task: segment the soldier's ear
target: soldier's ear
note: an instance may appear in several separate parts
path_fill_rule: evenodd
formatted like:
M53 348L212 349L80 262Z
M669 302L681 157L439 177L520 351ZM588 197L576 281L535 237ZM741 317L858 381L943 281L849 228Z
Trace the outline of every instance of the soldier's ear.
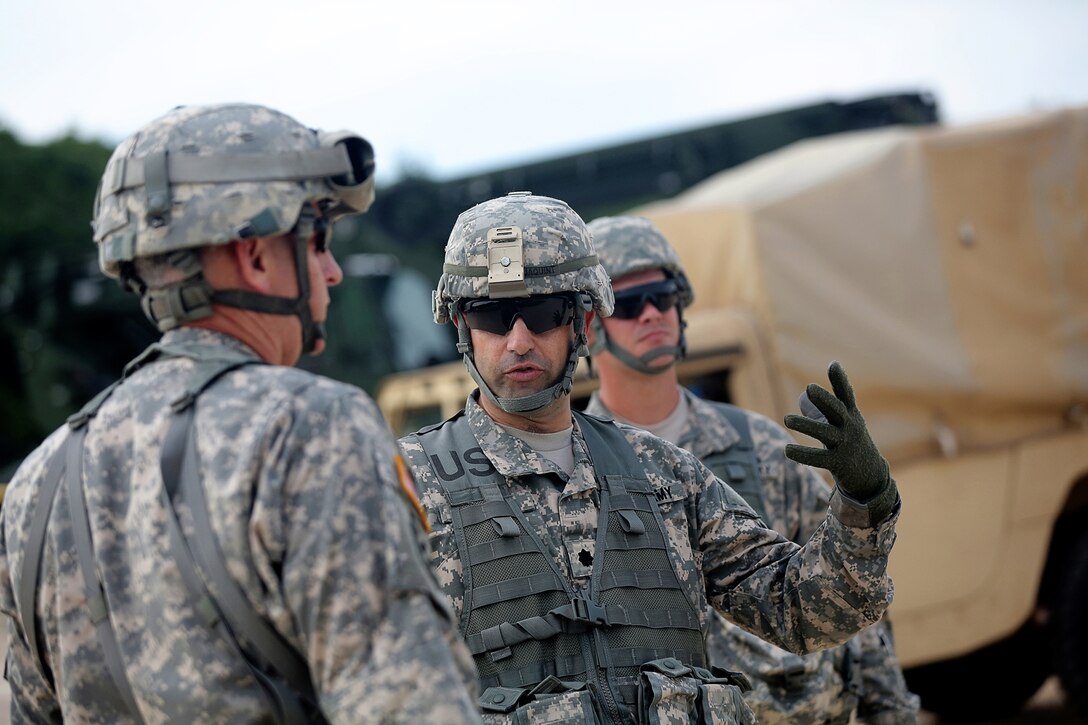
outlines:
M585 333L587 337L587 341L590 347L594 344L596 335L593 324L592 323L596 316L596 310L591 309L586 312L585 317Z
M278 237L257 237L232 241L229 246L230 256L237 275L247 288L262 293L280 292L274 289L276 266L288 261L279 247L283 246Z

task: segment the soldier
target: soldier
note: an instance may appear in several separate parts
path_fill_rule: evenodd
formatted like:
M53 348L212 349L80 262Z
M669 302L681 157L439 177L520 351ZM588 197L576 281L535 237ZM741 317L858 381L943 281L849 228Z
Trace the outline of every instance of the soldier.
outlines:
M753 722L739 690L744 678L708 665L703 638L709 628L708 603L742 626L792 651L805 652L842 642L880 617L892 596L886 568L899 506L897 490L855 407L844 373L834 365L830 374L837 396L813 384L810 395L838 426L799 418L791 424L837 444L833 450L800 449L798 453L831 469L848 495L835 496L824 524L803 549L763 526L751 508L689 453L639 429L571 411L569 392L578 357L587 354L586 324L613 311L613 293L582 219L561 201L520 192L480 204L460 215L450 236L434 300L436 322L454 321L465 363L479 387L454 418L400 439L432 523L432 564L460 622L478 669L485 721L533 722L535 717L608 722Z
M592 394L586 412L645 429L691 452L747 501L766 523L792 541L803 545L825 519L832 491L814 469L789 460L784 451L791 440L787 432L767 417L726 404L704 401L679 385L675 364L685 353L683 312L695 296L677 255L660 231L646 218L625 216L599 218L587 224L600 260L612 280L616 308L609 319L595 318L589 332L590 350L601 388ZM707 644L710 662L751 675L754 687L744 696L761 723L847 723L853 714L866 723L917 723L918 698L909 692L891 645L890 634L883 623L872 625L842 646L807 655L793 654L750 634L713 612Z
M234 723L251 722L478 721L472 665L422 555L423 530L408 501L410 480L373 402L359 389L292 368L302 354L321 352L329 289L343 278L329 246L332 221L367 209L373 197L373 155L369 143L353 133L323 134L267 107L237 104L175 109L119 144L107 166L97 196L93 226L102 270L139 294L143 309L164 335L125 369L124 375L46 440L20 467L5 495L0 534L0 609L11 619L7 670L14 721Z

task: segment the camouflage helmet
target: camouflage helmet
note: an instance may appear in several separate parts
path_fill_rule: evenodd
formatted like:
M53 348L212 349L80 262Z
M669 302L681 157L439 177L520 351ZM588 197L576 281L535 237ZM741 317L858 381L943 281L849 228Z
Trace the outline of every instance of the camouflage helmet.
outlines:
M612 312L614 301L609 279L597 256L584 221L563 201L526 192L513 192L506 196L483 202L464 212L458 217L445 248L443 271L434 294L434 320L440 324L450 321L451 306L463 299L513 297L570 292L588 295L599 315L608 317Z
M663 269L667 275L676 280L680 291L680 304L686 308L694 301L694 293L677 254L668 241L650 220L636 216L618 216L596 218L586 226L592 235L594 244L602 264L612 280L637 272L653 269Z
M373 150L368 142L351 132L324 133L310 129L285 114L260 105L226 104L175 108L123 141L112 154L99 185L92 224L102 270L111 277L120 277L123 264L139 258L223 243L250 236L273 236L291 231L305 205L314 202L330 222L345 214L365 212L373 199Z

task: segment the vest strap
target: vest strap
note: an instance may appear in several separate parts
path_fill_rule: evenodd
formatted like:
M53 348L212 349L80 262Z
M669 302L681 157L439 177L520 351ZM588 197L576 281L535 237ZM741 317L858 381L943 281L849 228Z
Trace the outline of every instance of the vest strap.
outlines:
M726 450L709 455L703 461L706 466L739 494L764 521L768 521L762 481L759 475L758 461L746 413L738 407L726 404L714 405L715 412L738 432L740 439Z
M573 598L570 603L554 609L542 616L532 617L515 622L506 622L483 630L467 638L469 649L474 655L505 650L530 639L543 640L562 634L583 632L590 628L628 625L656 629L671 628L699 630L698 618L692 612L667 609L635 609L617 605L601 606L586 598Z
M44 645L37 636L37 621L36 612L38 585L40 578L40 566L45 544L46 528L65 468L65 441L53 455L48 465L45 479L33 504L34 508L27 534L21 575L17 594L18 608L21 624L37 669L45 681L53 684L53 677L46 667Z
M74 542L88 602L89 613L102 649L105 663L111 679L130 715L138 722L143 722L130 682L126 674L116 635L108 615L108 605L97 568L82 482L82 463L83 443L86 427L80 426L67 441L66 487Z
M36 596L48 521L61 479L65 479L76 552L88 600L88 612L103 650L106 667L126 709L138 722L142 722L109 617L109 605L98 573L82 481L82 453L87 424L123 380L148 363L161 357L189 357L196 362L183 394L170 403L175 416L168 430L160 462L164 484L160 492L166 510L168 543L183 580L194 597L197 616L208 629L218 632L246 665L264 693L275 723L325 722L316 707L316 698L305 661L258 616L227 572L212 529L201 482L192 428L193 404L201 393L224 374L244 365L262 363L259 359L231 350L211 346L155 343L126 365L121 379L104 389L68 420L71 434L50 461L32 513L17 596L21 622L38 669L48 681L53 682L45 666L44 647L36 633ZM192 511L195 539L188 543L181 529L173 503L174 497L187 501ZM205 583L206 577L220 599L215 599ZM202 566L198 568L193 556L195 552ZM248 646L243 648L236 631Z
M246 665L265 693L271 710L278 714L278 722L308 722L302 699L312 706L317 702L305 661L257 613L227 570L224 557L218 546L199 475L199 462L192 427L193 407L187 404L172 422L164 447L161 463L163 482L161 497L166 510L170 549L189 590L200 601L200 609L215 615L206 617L205 624L219 633ZM190 540L183 535L174 505L174 498L189 504L194 532ZM206 373L200 377L210 382L237 365L230 363L216 374ZM271 677L268 672L276 672L282 677Z

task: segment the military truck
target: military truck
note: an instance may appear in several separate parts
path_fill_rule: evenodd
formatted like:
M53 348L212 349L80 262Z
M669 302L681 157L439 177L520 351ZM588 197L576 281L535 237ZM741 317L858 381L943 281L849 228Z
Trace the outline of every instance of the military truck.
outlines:
M896 596L890 611L900 661L926 709L948 717L986 719L1017 712L1050 674L1058 673L1068 698L1088 713L1088 108L1075 108L962 127L887 128L805 140L712 177L671 199L630 210L653 220L676 247L696 290L696 301L687 314L690 355L679 367L681 379L706 397L732 402L778 419L794 409L806 383L825 381L828 361L840 359L849 372L864 413L902 491L903 511L891 564ZM474 386L459 362L386 378L376 396L393 427L408 431L457 411ZM583 363L574 386L575 406L596 386Z

